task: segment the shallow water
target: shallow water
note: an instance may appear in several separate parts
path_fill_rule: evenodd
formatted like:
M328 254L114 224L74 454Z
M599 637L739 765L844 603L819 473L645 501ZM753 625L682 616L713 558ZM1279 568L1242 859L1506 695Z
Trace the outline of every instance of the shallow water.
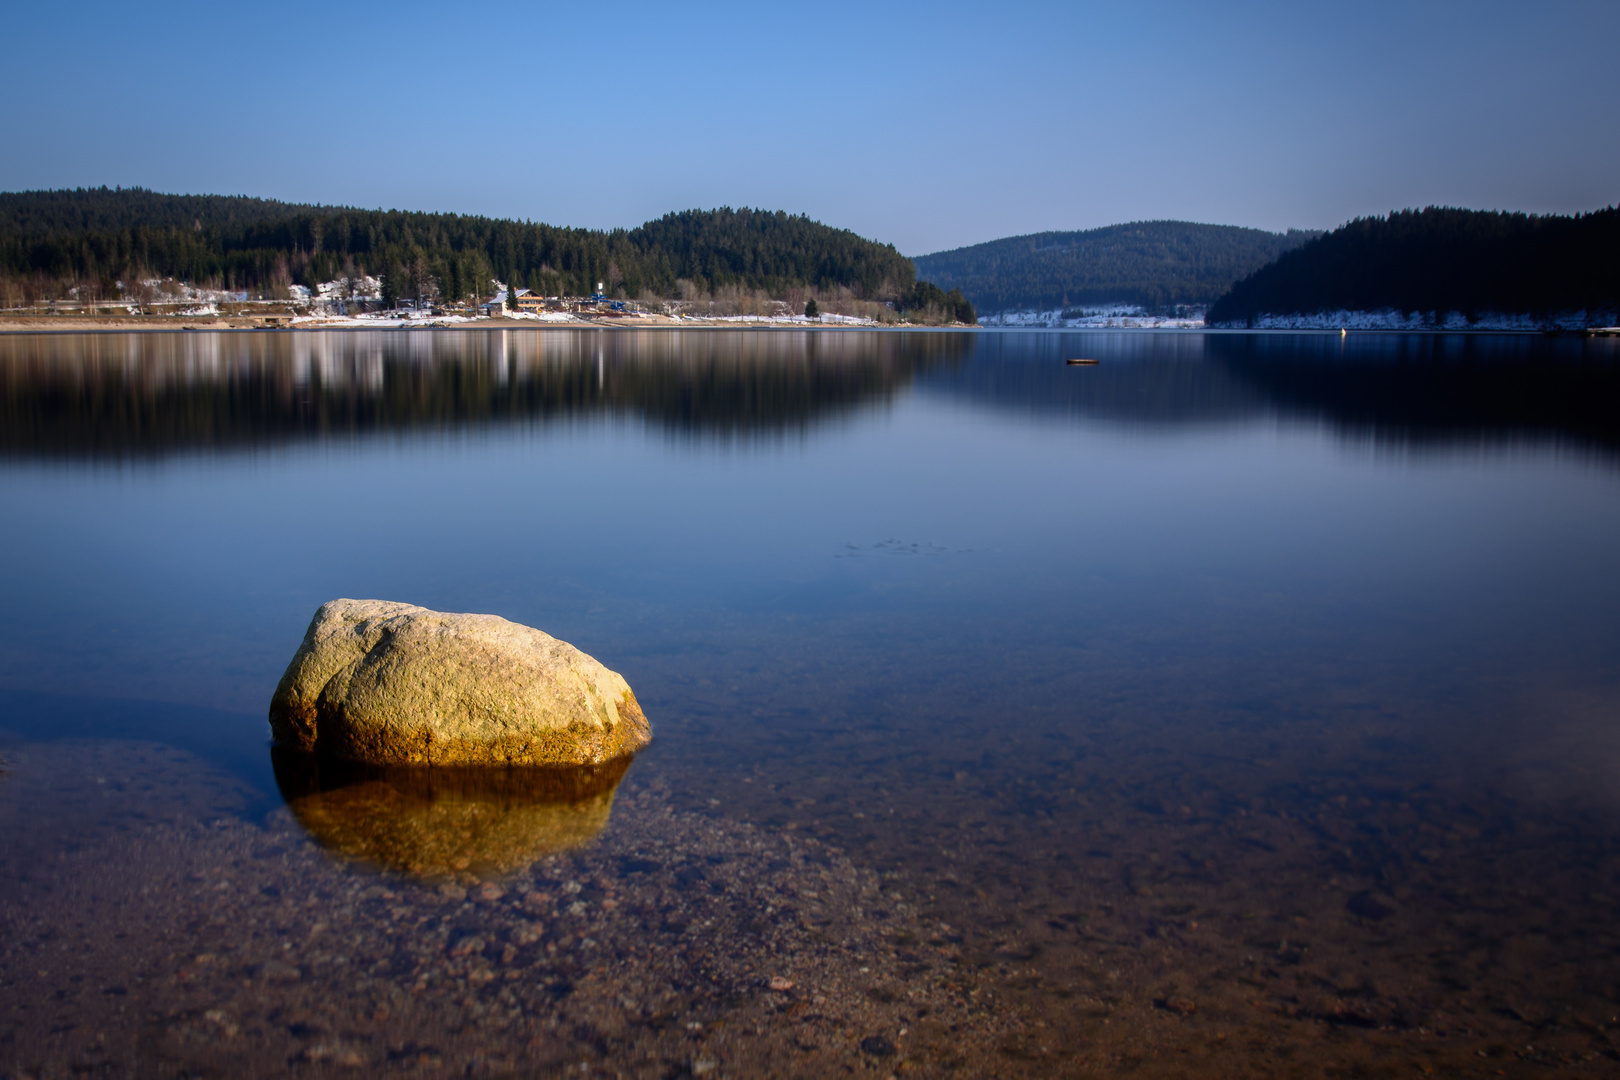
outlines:
M502 1075L580 1071L610 1075L1329 1075L1399 1073L1610 1075L1620 1072L1620 695L1620 352L1613 341L1518 336L547 331L22 335L0 337L0 611L0 1075ZM571 641L627 676L657 735L614 792L568 819L568 851L506 845L526 796L423 795L406 782L313 795L273 767L263 711L314 607L340 595L501 614ZM425 881L400 872L401 821L438 845Z

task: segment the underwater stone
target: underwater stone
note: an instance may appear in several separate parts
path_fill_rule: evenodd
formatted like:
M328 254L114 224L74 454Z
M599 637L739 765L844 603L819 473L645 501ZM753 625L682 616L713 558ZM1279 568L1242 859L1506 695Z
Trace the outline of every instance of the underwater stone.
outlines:
M280 746L374 764L489 765L592 765L633 753L651 742L650 726L625 680L582 651L541 631L493 615L445 613L390 601L337 599L320 606L275 692L268 712L273 735Z

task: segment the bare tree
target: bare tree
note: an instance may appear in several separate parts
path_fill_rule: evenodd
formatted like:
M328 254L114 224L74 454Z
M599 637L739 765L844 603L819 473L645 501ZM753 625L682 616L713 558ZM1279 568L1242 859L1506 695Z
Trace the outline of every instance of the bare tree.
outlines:
M278 254L264 291L267 298L278 300L286 300L291 298L291 275L288 263L284 254Z

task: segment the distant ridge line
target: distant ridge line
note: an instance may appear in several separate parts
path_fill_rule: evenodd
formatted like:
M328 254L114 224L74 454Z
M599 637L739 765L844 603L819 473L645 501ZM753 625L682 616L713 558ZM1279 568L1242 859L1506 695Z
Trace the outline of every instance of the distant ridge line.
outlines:
M983 313L1025 310L1059 310L1070 307L1125 304L1155 312L1211 304L1234 283L1285 252L1322 234L1308 230L1290 230L1282 234L1244 227L1162 219L1130 222L1086 230L1029 233L914 257L918 273L944 287L957 287Z

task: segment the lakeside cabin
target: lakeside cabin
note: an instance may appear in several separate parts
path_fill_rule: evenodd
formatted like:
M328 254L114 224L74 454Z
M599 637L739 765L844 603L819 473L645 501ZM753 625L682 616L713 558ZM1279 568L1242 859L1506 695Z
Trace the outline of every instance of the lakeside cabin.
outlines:
M515 310L522 312L539 312L547 309L548 301L546 297L534 293L527 289L516 290ZM503 290L495 298L479 305L486 315L498 316L506 310L506 294ZM553 298L549 303L552 307L561 308L561 301Z

